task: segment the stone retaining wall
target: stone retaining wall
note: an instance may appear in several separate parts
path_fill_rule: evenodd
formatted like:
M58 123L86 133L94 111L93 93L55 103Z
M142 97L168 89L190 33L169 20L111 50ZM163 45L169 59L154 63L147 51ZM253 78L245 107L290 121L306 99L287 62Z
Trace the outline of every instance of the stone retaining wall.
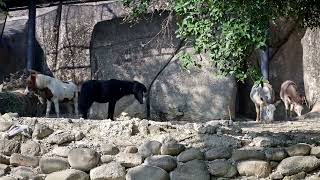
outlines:
M176 124L143 120L124 116L114 122L108 120L100 121L67 119L19 118L13 112L0 116L0 176L0 180L16 179L77 180L182 180L238 179L248 179L249 177L261 179L319 179L320 161L320 146L298 143L294 139L282 138L271 136L257 136L253 138L243 134L242 129L231 122L225 121L202 123L192 123ZM29 129L12 137L8 137L8 131L11 126L18 127L25 124Z

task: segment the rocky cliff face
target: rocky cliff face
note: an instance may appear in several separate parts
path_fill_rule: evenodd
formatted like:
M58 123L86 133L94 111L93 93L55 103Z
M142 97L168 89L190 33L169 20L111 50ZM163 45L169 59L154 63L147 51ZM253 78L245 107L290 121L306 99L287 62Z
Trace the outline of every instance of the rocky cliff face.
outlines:
M57 78L64 80L72 80L79 84L87 79L108 79L113 78L133 80L141 80L146 86L150 84L155 75L162 67L174 51L178 41L174 37L175 23L171 22L169 34L156 36L161 29L161 24L166 16L164 12L162 17L155 14L149 19L136 24L123 23L122 18L126 12L120 3L102 2L78 5L66 5L59 7L37 9L37 39L50 69ZM200 70L195 68L189 73L181 69L176 57L155 83L152 89L151 107L153 118L174 119L195 119L202 120L228 118L230 114L234 118L236 85L233 78L216 77L211 68ZM117 106L116 115L125 110L131 115L144 117L145 106L138 105L131 96L123 99ZM12 23L18 22L26 23L26 11L11 12L12 17L8 20ZM95 105L92 109L92 117L106 118L106 105Z
M40 43L45 53L49 67L56 77L60 79L67 80L67 79L75 81L76 83L80 83L91 78L91 66L89 51L92 32L95 24L101 21L111 19L119 16L123 16L124 11L120 3L100 2L102 3L93 3L77 5L65 5L61 7L57 7L37 17L37 35Z
M65 5L61 7L41 8L37 9L37 40L39 44L39 58L45 58L49 68L57 78L64 80L72 80L79 84L85 80L92 79L107 79L112 78L141 80L147 87L155 75L171 55L177 45L177 40L170 36L156 39L152 38L160 31L160 25L164 17L153 14L152 18L136 24L123 23L121 18L127 13L119 2L104 2L83 4L79 5ZM174 60L160 76L153 86L151 101L153 117L164 117L164 119L217 119L229 117L228 106L232 117L235 113L235 102L236 84L232 78L220 78L215 76L213 69L194 69L188 72L181 69L178 61ZM270 80L275 90L277 98L279 98L279 89L282 82L288 79L295 81L303 93L305 73L302 59L309 50L303 50L300 41L305 32L297 29L294 23L281 20L272 28L271 48ZM4 53L0 62L7 66L0 66L2 75L24 68L24 50L25 34L25 25L28 11L11 11L5 31L9 33L9 29L18 29L14 36L10 36L9 41L12 45L1 48L12 48ZM246 115L255 116L253 104L249 98L251 83L249 83L238 92L240 112ZM120 101L117 107L117 114L125 110L131 115L143 116L145 107L137 104L131 96ZM105 117L106 105L100 105L96 104L92 111L92 117ZM281 118L281 110L279 114L274 119ZM174 26L171 26L171 36L174 31ZM254 62L259 56L253 56ZM307 89L311 85L306 85Z
M307 29L304 38L302 39L303 53L303 65L304 77L305 87L307 98L309 102L313 107L312 110L315 111L320 111L319 101L320 99L320 77L320 60L319 62L320 54L320 50L319 52L320 44L320 29Z
M108 79L112 78L121 79L133 79L141 81L148 87L155 76L166 63L174 52L178 45L178 41L175 37L174 33L175 29L175 22L170 22L169 26L172 28L168 34L158 34L161 30L163 21L167 19L167 13L161 15L153 14L152 18L143 20L136 24L121 23L121 19L115 19L108 21L99 22L94 28L91 43L91 61L95 65L92 69L99 79ZM234 118L236 87L234 78L218 77L215 73L215 68L208 68L207 56L193 56L193 58L202 59L206 64L203 63L203 68L194 68L189 72L182 69L177 58L174 58L155 82L151 90L151 113L153 118L168 120L178 119L183 120L197 120L220 119L229 118L229 113L228 108L230 108L230 115ZM145 117L145 112L144 105L140 105L131 98L125 98L117 105L119 114L122 110L132 115L140 117ZM106 117L106 112L101 109L106 109L105 105L96 105L97 109L91 114ZM187 51L192 51L188 48Z
M280 88L282 83L287 80L291 80L295 82L298 86L300 92L304 93L304 71L303 56L304 52L302 47L301 40L304 36L305 32L303 29L299 29L295 23L281 19L271 26L270 48L270 52L269 57L270 57L269 74L269 80L273 87L276 95L276 100L280 100ZM243 87L242 85L239 93L240 97L240 112L251 117L255 117L254 104L250 100L248 95L251 89L253 82L247 82ZM284 119L284 106L282 102L277 108L275 116L275 119ZM259 57L257 54L253 54L252 60L256 62Z

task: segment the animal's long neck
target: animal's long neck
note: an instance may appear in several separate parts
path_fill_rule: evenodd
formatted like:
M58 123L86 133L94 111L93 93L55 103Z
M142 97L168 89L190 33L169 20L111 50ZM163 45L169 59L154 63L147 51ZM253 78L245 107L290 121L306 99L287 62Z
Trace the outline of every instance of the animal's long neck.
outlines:
M47 87L51 77L42 75L40 74L38 74L36 80L36 84L37 88L42 89Z
M300 104L302 101L302 100L299 93L298 93L296 89L295 88L292 92L291 90L291 99L295 102Z
M124 83L123 87L122 88L122 93L125 95L129 95L133 94L134 91L133 90L134 83L132 82L127 82L129 83Z
M289 94L288 95L292 100L293 101L297 103L301 103L302 101L302 100L299 93L298 94L298 90L296 84L294 82L290 82L289 84L288 82L288 85L286 89L288 89L285 91Z

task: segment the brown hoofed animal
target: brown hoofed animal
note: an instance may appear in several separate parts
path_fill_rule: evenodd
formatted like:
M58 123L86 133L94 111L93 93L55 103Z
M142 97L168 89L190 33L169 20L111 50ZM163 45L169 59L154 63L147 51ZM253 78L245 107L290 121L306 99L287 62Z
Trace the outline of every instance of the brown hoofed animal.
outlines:
M51 102L55 103L54 104L57 117L59 117L59 102L62 101L69 101L73 100L74 102L74 107L76 116L78 116L78 90L77 85L70 81L68 82L63 82L57 79L45 75L32 72L30 76L28 77L27 82L27 86L25 90L25 94L27 94L31 91L33 91L36 95L39 91L44 93L47 101L46 117L48 117L51 109ZM41 98L40 101L42 101Z
M303 104L306 103L307 105L306 97L300 94L299 94L297 86L293 81L289 80L286 81L281 84L280 97L283 102L284 102L285 108L285 112L286 120L288 115L287 112L289 109L289 115L291 118L291 111L293 111L299 116L301 116L301 113L303 109Z

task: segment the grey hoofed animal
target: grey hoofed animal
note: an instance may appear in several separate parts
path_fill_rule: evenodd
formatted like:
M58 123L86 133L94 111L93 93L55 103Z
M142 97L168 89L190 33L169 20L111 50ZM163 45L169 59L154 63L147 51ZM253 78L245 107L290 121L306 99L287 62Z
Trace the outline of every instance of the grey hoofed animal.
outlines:
M287 112L289 109L289 115L291 118L291 112L293 111L299 116L301 116L301 113L303 109L303 104L306 103L306 99L304 95L299 94L297 86L293 81L289 80L286 81L281 84L280 97L283 102L284 102L285 108L285 112L286 120L288 115Z
M257 84L253 86L250 93L250 97L254 104L255 104L256 114L256 121L261 121L263 118L262 113L264 109L264 107L267 107L268 105L273 103L275 98L274 91L272 87L269 83L263 83L263 87L261 84ZM275 109L276 108L274 108L273 113ZM274 115L270 116L273 117L273 116Z

